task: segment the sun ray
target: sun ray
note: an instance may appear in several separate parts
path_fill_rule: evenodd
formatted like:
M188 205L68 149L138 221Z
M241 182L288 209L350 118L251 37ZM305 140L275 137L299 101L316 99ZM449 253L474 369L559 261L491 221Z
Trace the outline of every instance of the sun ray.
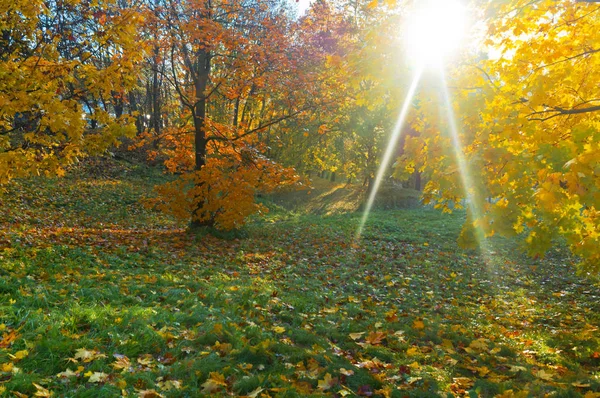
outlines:
M393 155L397 149L397 144L402 134L402 129L411 106L412 100L414 96L422 75L424 69L418 68L413 78L392 133L389 140L386 150L382 159L367 201L364 212L355 236L355 240L359 240L361 236L368 217L373 205L380 186L384 178Z
M459 134L459 130L456 119L445 75L443 68L440 68L439 74L441 83L443 100L448 115L446 115L454 153L458 165L465 196L466 205L474 220L478 220L484 215L480 205L480 194L477 190L472 178L470 169L465 158L463 147ZM485 263L489 266L491 263L490 253L492 253L492 249L488 240L486 239L485 232L479 224L475 223L473 226L475 233L475 239Z

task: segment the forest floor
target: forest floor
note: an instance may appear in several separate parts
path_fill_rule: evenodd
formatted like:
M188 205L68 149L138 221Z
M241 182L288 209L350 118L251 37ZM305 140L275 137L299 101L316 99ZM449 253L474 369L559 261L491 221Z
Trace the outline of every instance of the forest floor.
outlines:
M492 239L485 253L459 250L455 242L465 214L444 214L428 209L377 211L371 216L359 243L352 241L361 213L326 215L291 213L274 204L271 216L251 222L243 234L215 237L207 233L192 234L169 218L141 206L139 200L166 178L154 170L119 165L74 173L63 179L35 179L8 186L0 205L0 396L114 397L122 395L148 397L248 396L252 397L363 396L600 397L600 287L591 280L576 276L572 259L558 247L541 261L522 257L512 241Z

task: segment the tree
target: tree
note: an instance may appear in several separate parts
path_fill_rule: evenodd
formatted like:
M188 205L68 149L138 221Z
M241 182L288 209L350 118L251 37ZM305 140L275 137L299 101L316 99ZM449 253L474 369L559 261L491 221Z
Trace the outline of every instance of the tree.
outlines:
M475 205L480 214L469 214L470 223L465 226L465 237L476 224L489 236L495 233L522 236L530 254L542 257L556 239L564 239L573 253L582 258L581 271L600 271L600 133L598 127L600 95L597 83L600 79L600 44L597 33L600 28L600 7L596 4L566 1L536 1L515 0L501 3L491 2L487 13L488 35L484 45L488 47L469 59L449 74L447 81L451 87L452 107L456 115L467 166L471 173L472 189L478 193ZM425 198L445 207L448 202L464 196L459 167L448 148L453 147L449 135L439 133L448 129L441 123L429 123L426 118L440 111L438 102L420 115L424 145L411 145L413 156L427 159L425 168L432 177L425 190Z
M135 8L119 6L116 1L62 1L21 0L1 3L0 11L0 185L16 177L24 177L34 174L63 175L65 166L88 154L101 152L118 143L118 137L131 132L131 119L123 113L123 92L134 83L133 73L142 53L136 41L136 27L141 17Z
M298 117L310 108L310 97L303 89L303 76L298 67L299 49L294 44L292 22L281 3L261 0L213 1L165 1L150 3L148 10L148 26L160 26L162 31L158 44L160 53L166 54L160 72L177 96L180 106L171 117L177 122L170 128L165 128L160 135L162 153L169 155L166 164L171 171L182 173L177 181L159 188L160 197L155 203L162 209L183 218L191 219L194 225L212 225L226 229L240 227L248 215L265 208L254 202L256 192L271 190L282 184L294 184L298 179L293 169L284 168L264 155L268 150L265 138L268 131L293 118Z

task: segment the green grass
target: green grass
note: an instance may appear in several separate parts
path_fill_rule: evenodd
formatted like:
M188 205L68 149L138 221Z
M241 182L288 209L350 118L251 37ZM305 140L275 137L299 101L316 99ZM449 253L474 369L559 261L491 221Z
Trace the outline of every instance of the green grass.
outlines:
M532 260L519 255L514 242L498 239L489 242L491 253L461 251L455 243L464 215L418 209L374 212L359 243L352 240L361 214L285 216L285 210L275 206L271 218L255 220L240 234L218 239L207 233L191 234L171 220L141 206L137 199L150 194L152 185L165 179L159 172L129 166L127 172L93 178L81 173L59 180L34 179L9 187L2 199L0 253L0 391L34 395L40 385L58 396L94 397L133 396L152 389L166 397L248 395L261 389L263 396L295 397L339 395L408 396L512 396L597 397L600 389L600 287L576 276L569 257L558 248L545 260ZM89 353L87 361L77 353ZM75 375L64 377L67 368Z

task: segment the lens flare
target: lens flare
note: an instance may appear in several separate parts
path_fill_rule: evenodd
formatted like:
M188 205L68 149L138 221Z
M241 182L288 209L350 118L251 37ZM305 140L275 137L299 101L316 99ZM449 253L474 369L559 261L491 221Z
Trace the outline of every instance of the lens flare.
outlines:
M379 188L384 178L393 155L397 148L397 144L402 134L402 130L415 93L422 75L423 69L419 68L416 72L406 96L402 107L388 143L386 150L382 159L367 201L363 215L356 234L355 239L359 240L362 234L365 225L375 200Z

